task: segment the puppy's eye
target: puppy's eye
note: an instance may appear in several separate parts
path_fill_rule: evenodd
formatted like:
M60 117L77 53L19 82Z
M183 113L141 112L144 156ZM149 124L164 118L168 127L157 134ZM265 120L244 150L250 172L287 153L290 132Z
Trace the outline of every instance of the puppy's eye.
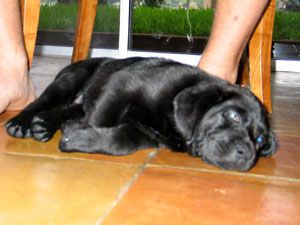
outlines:
M256 138L256 142L261 149L266 143L266 139L264 135L260 135Z
M242 121L241 116L237 113L234 111L229 111L227 116L228 116L229 119L235 123L240 124Z

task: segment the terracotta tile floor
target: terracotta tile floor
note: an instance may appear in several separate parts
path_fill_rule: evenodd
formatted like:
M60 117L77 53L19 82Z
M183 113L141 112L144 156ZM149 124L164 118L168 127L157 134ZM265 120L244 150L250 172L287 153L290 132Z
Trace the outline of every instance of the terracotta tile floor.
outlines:
M272 123L280 142L280 149L274 157L260 160L255 168L246 173L223 171L182 153L175 153L165 149L158 150L148 149L128 156L118 157L74 153L70 154L58 152L57 144L60 135L59 131L52 140L45 144L30 140L13 139L6 134L3 123L17 112L8 112L0 115L0 225L20 225L24 224L37 225L49 224L54 225L98 224L113 225L123 224L134 225L157 224L161 225L226 224L300 224L300 74L292 73L275 73L272 77L274 108ZM52 79L54 74L65 65L69 63L69 59L36 57L31 72L38 95Z

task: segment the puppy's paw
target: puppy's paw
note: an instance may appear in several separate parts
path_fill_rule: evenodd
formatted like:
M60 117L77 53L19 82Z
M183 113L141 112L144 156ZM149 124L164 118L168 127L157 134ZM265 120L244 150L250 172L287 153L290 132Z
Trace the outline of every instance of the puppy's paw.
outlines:
M30 126L31 124L32 116L28 114L22 113L9 120L5 125L7 132L10 136L18 138L27 138L32 137Z
M273 131L270 131L269 134L269 138L268 136L267 142L262 150L261 149L260 156L266 157L269 157L273 155L278 149L278 145L279 147L276 136Z
M59 144L59 149L63 152L88 152L89 147L93 145L91 144L96 141L96 134L93 129L87 126L82 126L81 124L77 123L68 123L63 126L62 131L62 137Z
M50 140L51 139L58 128L57 129L56 121L52 119L45 113L40 113L34 117L31 123L31 133L33 138L37 140L42 142L46 142Z

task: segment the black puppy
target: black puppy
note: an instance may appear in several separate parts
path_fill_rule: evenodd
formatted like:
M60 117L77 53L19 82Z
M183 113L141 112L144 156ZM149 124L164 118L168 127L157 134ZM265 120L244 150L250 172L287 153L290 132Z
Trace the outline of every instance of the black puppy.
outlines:
M7 132L12 136L22 138L32 137L39 141L48 141L58 129L62 129L63 136L60 142L60 151L69 152L77 151L91 153L102 153L114 155L127 155L140 149L166 146L175 151L186 151L194 156L201 156L203 160L222 168L244 171L249 170L257 160L258 156L271 156L277 148L275 137L270 129L265 109L255 96L248 90L228 83L220 79L208 75L196 68L169 60L156 58L131 58L125 59L95 58L71 64L62 70L39 98L6 124Z

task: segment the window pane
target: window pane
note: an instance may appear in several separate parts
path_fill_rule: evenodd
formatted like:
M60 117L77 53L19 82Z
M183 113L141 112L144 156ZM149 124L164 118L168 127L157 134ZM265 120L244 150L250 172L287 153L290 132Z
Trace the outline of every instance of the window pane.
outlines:
M141 50L186 53L194 53L199 54L205 46L210 32L213 16L213 10L209 6L214 3L214 1L192 0L183 1L177 0L152 0L147 0L143 1L134 1L132 20L132 25L131 50Z
M91 46L93 48L99 48L118 49L119 35L119 28L120 12L119 8L120 2L119 0L115 1L116 0L98 0L99 2L97 13L95 21L94 30Z
M78 7L78 4L76 0L42 0L41 13L39 23L39 29L37 41L37 44L44 45L69 46L73 46L74 40L74 32L76 24L76 19ZM102 48L112 48L117 49L118 47L119 15L119 1L106 1L100 0L98 4L93 36L92 38L91 47Z
M277 6L275 18L273 37L274 42L273 55L274 59L285 59L300 60L300 0L277 0Z
M52 1L46 0L48 1L42 1L41 10L40 8L39 28L37 40L37 44L44 45L72 46L73 46L75 23L76 25L77 4L73 3L66 4L62 3L57 3L57 1Z

